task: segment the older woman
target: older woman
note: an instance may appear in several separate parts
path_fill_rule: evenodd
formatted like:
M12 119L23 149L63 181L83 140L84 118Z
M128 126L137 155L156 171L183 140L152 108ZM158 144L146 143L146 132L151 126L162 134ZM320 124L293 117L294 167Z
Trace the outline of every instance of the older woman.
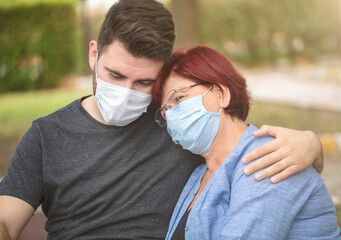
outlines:
M335 208L322 179L312 167L294 175L290 178L277 184L271 184L268 179L258 182L251 178L244 175L241 160L245 155L260 146L272 140L269 136L260 138L256 138L251 134L258 129L254 125L244 123L248 115L249 109L249 97L246 87L245 79L238 73L227 58L216 50L201 46L189 50L184 53L176 53L171 61L164 66L155 85L154 98L160 102L162 107L156 112L156 121L162 126L166 125L169 133L175 143L192 152L203 156L207 164L200 165L193 173L185 186L172 215L166 239L282 239L340 239L340 230L337 225Z

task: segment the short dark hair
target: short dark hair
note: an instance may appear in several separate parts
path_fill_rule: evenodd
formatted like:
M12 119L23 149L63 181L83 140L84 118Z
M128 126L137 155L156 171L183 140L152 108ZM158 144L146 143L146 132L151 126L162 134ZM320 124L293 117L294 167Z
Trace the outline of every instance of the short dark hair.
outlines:
M115 40L119 40L124 46L129 53L136 57L143 57L159 61L165 62L171 58L175 39L174 24L171 13L160 3L154 0L120 0L110 8L101 27L98 39L98 49L99 55L104 51L107 46L111 44Z
M205 46L198 46L183 52L179 51L174 54L172 59L164 65L159 74L153 87L153 98L159 105L161 102L161 91L164 83L172 73L191 80L198 83L217 85L221 84L222 85L228 87L231 95L229 106L224 109L230 115L235 116L244 121L245 121L248 115L250 106L250 97L247 88L246 81L242 75L237 71L227 57L215 49Z

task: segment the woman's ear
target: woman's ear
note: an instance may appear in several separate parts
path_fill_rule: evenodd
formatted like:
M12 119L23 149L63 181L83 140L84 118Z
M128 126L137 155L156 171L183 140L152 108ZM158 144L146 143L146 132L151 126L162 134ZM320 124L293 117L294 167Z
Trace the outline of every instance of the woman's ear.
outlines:
M228 107L230 102L230 97L231 99L229 88L223 85L219 84L214 84L213 89L213 91L217 94L218 98L218 102L219 102L221 108L223 108L223 109Z
M97 42L94 40L92 40L89 45L89 62L90 68L91 68L93 72L95 67L96 62L97 50Z

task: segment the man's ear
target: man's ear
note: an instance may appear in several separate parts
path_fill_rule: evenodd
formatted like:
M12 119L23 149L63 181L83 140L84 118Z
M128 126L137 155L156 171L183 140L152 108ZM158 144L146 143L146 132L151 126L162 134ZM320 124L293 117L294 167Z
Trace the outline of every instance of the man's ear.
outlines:
M93 72L95 67L96 62L97 48L97 42L94 40L92 40L89 45L89 65L92 70Z
M223 108L223 109L228 107L230 102L231 94L230 96L230 91L228 87L220 84L214 84L213 89L213 91L217 94L218 98L218 102L219 102L221 108Z

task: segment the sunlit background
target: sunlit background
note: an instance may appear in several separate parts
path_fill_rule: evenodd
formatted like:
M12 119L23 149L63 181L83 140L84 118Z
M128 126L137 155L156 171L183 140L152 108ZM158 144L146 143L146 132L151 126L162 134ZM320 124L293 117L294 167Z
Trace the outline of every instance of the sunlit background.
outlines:
M172 11L176 25L176 50L199 44L205 44L222 51L236 66L246 78L253 100L250 116L247 121L255 125L270 124L302 130L311 130L319 134L324 150L325 169L322 175L337 207L340 210L341 184L341 76L341 0L308 0L304 1L290 0L275 1L271 0L166 0L162 2ZM78 98L91 93L91 81L87 58L89 40L96 39L107 9L116 1L102 0L0 0L0 170L0 178L5 174L17 144L34 119L52 112ZM341 218L339 210L339 225Z

